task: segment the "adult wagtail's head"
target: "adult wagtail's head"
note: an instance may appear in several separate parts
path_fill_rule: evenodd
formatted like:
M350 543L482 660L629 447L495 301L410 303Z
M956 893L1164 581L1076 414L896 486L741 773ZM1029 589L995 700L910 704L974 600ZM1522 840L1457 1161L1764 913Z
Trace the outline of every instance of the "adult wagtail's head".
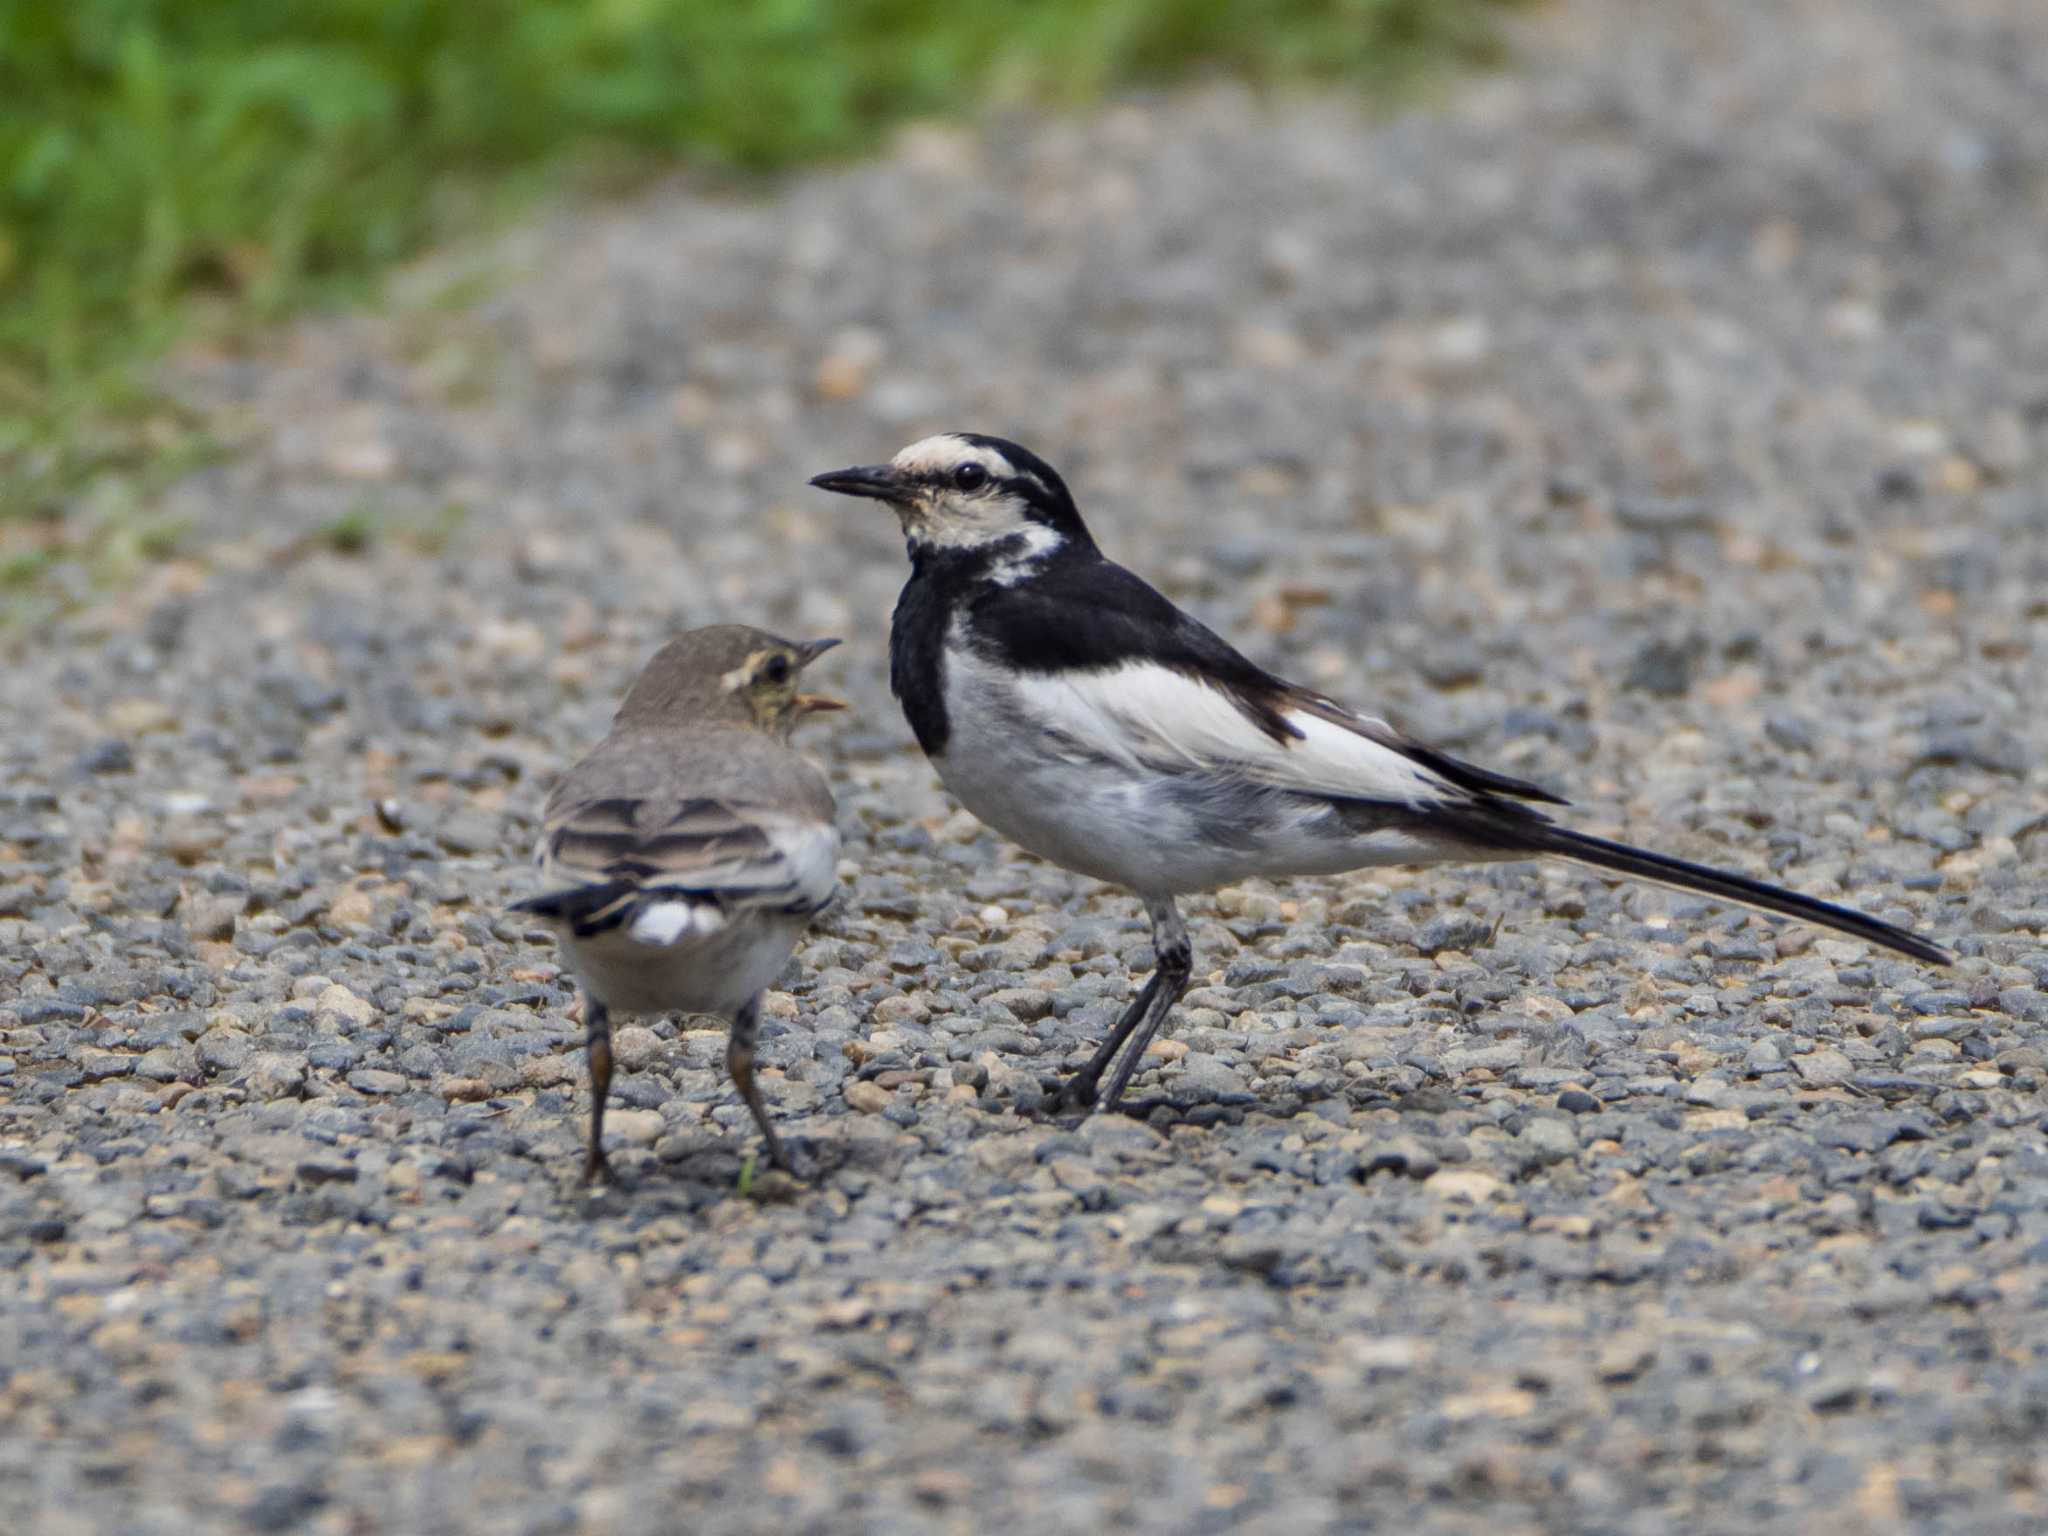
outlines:
M974 433L943 433L910 444L886 464L851 468L817 475L809 483L829 491L883 501L896 512L914 557L921 552L979 554L1007 563L1035 560L1067 547L1093 550L1093 542L1064 482L1051 466L1027 449L1005 439Z
M691 723L751 725L783 741L799 721L812 713L845 708L840 699L800 691L800 674L812 661L840 643L836 637L795 643L747 625L718 625L693 630L671 640L656 653L628 693L615 719L618 728L671 727Z

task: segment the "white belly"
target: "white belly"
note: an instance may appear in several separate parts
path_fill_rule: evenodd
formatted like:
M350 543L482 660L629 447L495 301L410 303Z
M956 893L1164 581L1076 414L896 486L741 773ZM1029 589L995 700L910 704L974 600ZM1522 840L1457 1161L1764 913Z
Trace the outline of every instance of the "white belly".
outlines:
M1063 867L1151 896L1204 891L1256 876L1326 874L1367 867L1432 862L1447 851L1435 841L1391 829L1358 835L1345 827L1328 802L1227 776L1175 772L1116 762L1063 745L1027 720L1002 675L958 648L948 648L945 693L950 728L945 753L932 761L946 787L972 814L1026 849Z
M805 927L805 918L776 914L742 914L715 933L663 945L638 942L619 928L586 938L564 940L565 952L579 978L606 1007L618 1013L702 1013L730 1017L779 976Z

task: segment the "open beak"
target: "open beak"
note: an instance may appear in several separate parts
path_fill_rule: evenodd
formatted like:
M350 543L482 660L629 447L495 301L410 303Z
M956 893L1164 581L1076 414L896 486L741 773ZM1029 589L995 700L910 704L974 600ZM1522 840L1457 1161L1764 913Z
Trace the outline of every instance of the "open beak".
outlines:
M812 713L836 711L849 708L845 701L823 694L799 694L794 703L799 716ZM820 656L841 644L842 640L836 637L818 639L803 643L798 647L799 667L806 667Z
M902 482L890 465L873 465L828 472L812 477L809 484L835 493L892 502L902 498Z

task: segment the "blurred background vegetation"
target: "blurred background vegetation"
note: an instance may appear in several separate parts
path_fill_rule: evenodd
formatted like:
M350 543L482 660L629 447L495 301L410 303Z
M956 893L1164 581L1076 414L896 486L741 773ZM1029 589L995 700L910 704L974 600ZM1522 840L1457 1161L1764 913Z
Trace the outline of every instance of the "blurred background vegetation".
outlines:
M1027 101L1073 106L1118 85L1221 71L1265 85L1301 79L1355 82L1381 94L1493 56L1499 0L0 0L0 517L54 522L95 477L172 474L206 451L206 433L146 387L148 362L179 337L222 338L300 306L368 293L380 271L433 241L484 226L538 190L613 185L676 160L747 175L865 149L897 122ZM35 560L20 544L0 554L0 583L32 576Z

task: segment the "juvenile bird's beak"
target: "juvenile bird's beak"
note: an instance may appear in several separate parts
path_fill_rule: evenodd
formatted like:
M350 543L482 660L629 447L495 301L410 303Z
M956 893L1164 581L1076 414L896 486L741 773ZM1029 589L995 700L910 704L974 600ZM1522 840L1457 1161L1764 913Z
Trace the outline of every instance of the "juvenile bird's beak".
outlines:
M845 701L823 694L799 694L794 702L798 717L817 712L837 711L849 708ZM800 668L806 667L826 652L843 643L838 637L829 637L805 642L798 647Z
M891 502L902 499L904 488L900 478L891 465L874 465L856 467L820 474L809 480L811 485L836 493Z

